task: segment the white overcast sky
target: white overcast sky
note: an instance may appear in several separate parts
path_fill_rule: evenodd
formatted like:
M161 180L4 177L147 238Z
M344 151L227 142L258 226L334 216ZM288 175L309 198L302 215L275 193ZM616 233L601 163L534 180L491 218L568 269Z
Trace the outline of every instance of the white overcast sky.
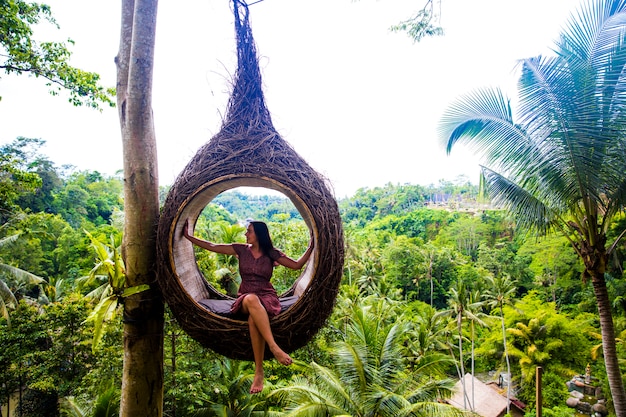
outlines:
M337 197L351 196L358 188L407 183L426 185L466 175L473 183L478 181L478 159L460 147L447 156L438 141L437 126L444 109L459 96L480 87L500 86L514 98L516 77L513 71L517 59L548 53L569 15L585 0L443 0L441 22L446 35L415 43L402 33L389 32L390 26L411 16L425 0L265 0L250 7L250 19L259 54L267 104L278 132L318 171L329 179ZM218 132L226 104L231 77L235 69L235 47L229 0L160 0L158 17L153 100L161 185L171 184L198 148ZM2 75L0 82L0 145L22 136L47 140L43 153L58 166L66 164L111 175L122 169L122 148L116 108L98 111L70 106L65 97L51 97L40 79ZM61 27L61 31L42 30L41 35L74 39L72 64L86 70L99 72L106 86L115 86L114 58L118 51L120 2L108 0L47 0Z

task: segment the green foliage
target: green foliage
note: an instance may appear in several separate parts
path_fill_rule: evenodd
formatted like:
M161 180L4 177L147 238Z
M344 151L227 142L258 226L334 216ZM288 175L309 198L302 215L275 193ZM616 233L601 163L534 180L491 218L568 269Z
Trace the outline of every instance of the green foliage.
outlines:
M545 407L542 411L542 416L547 417L572 417L572 409L566 406L560 405L562 406L556 406L552 408ZM528 411L525 415L525 417L536 417L536 410L533 409Z
M98 304L84 322L94 322L94 328L92 348L94 352L102 338L106 323L110 321L117 312L117 307L123 303L124 298L149 289L149 285L145 284L131 287L127 287L125 271L121 254L112 235L110 244L105 244L96 239L93 235L85 231L90 240L95 251L98 261L87 276L81 278L79 282L81 286L89 287L98 281L104 282L88 294L87 299L98 299Z
M353 197L341 199L339 205L342 218L349 225L364 227L372 220L381 219L390 215L401 215L408 214L426 206L444 209L457 209L461 207L476 207L477 188L469 183L466 178L460 177L456 183L441 181L438 186L423 187L418 185L396 185L388 184L383 187L378 187L371 189L363 188L358 190Z
M0 237L0 312L2 317L9 321L9 309L13 309L17 307L17 300L25 297L37 299L41 294L40 285L45 283L45 279L18 267L13 263L8 255L10 246L19 240L20 234L15 233L5 237ZM0 227L0 232L2 232L5 227Z
M278 414L313 392L335 405L328 382L316 382L308 392L303 387L318 377L310 373L313 369L329 378L335 378L341 389L351 386L345 377L358 368L346 365L348 357L364 359L372 382L382 370L398 372L394 386L390 378L386 387L370 383L371 391L357 394L381 400L391 399L406 406L407 393L414 392L435 398L438 387L428 382L457 376L455 357L462 355L465 369L504 372L505 355L501 321L482 317L488 313L499 318L502 306L508 346L545 365L550 401L557 405L566 376L560 370L578 371L583 361L594 363L595 374L603 381L596 302L590 287L575 280L581 270L578 262L571 262L571 248L557 241L539 240L519 233L509 217L499 210L453 210L451 203L466 204L473 198L446 182L439 187L389 186L341 201L342 210L370 210L371 220L356 216L344 224L346 251L345 275L333 316L312 343L292 354L302 367L283 367L270 360L266 365L266 388L262 395L252 397L247 393L252 367L246 362L229 361L197 345L171 318L165 325L165 413L180 415L251 414L261 409ZM2 262L27 267L50 279L41 290L16 286L18 296L45 294L51 303L30 318L34 327L27 328L19 317L18 329L42 342L44 349L16 340L19 335L11 330L7 357L0 354L0 378L27 378L33 391L73 397L60 402L87 411L101 397L119 394L123 359L121 317L116 313L98 329L96 321L115 311L123 292L123 284L114 292L108 278L122 283L123 265L117 247L121 241L121 180L86 171L61 175L55 166L29 150L28 166L42 178L41 192L19 192L15 202L30 212L14 218L0 230L9 239L0 251ZM228 196L223 206L213 201L198 219L196 234L209 240L223 242L244 241L240 219L251 216L267 221L276 246L295 258L305 250L310 235L302 219L291 214L293 207L274 210L274 204L290 203L282 197L262 199L235 192ZM211 283L225 292L235 293L238 276L236 259L198 250L197 262ZM607 278L615 315L620 358L624 359L624 283L615 275ZM529 356L525 339L511 332L534 328L533 318L547 330L545 339L531 332L536 349L549 354L548 364L538 356ZM463 301L460 335L456 320L451 328L441 310L454 300L454 287L458 302ZM291 285L298 273L278 267L272 279L279 292ZM559 280L546 288L540 274L558 270ZM514 350L512 374L519 381L522 354ZM34 368L20 374L11 357L36 364ZM530 402L534 398L530 384L521 384L519 397ZM391 354L384 365L368 355ZM78 284L81 292L93 295L94 301L77 297ZM26 356L15 349L20 343L33 354ZM423 201L443 201L447 195L448 203L423 205ZM100 337L100 342L92 352L93 335ZM532 373L532 360L524 369L524 376ZM532 295L521 303L518 298L530 290ZM549 347L558 340L563 342L557 350ZM225 210L226 205L236 208L237 215ZM559 304L548 304L554 293ZM287 393L293 386L300 394ZM593 347L598 359L590 359ZM474 317L489 325L485 329ZM396 325L393 336L387 332Z
M468 94L454 102L443 115L440 128L442 143L449 153L456 144L463 143L477 151L485 162L481 172L483 191L497 204L511 213L520 229L541 235L557 233L569 240L584 265L583 279L591 279L601 321L606 369L617 414L623 416L626 412L626 394L614 339L613 316L607 292L606 275L609 259L626 233L614 230L613 220L621 220L626 204L626 157L626 95L615 93L625 88L625 79L620 76L626 68L626 46L623 35L626 6L621 0L587 1L570 18L560 35L551 55L519 59L519 107L516 112L500 88L485 88ZM609 235L615 240L607 241Z
M445 229L445 233L440 237L441 241L451 243L459 252L475 261L478 256L478 249L481 243L487 241L489 237L488 227L482 220L480 216L473 215L471 214L461 214Z
M26 157L30 151L30 148L41 145L42 141L34 139L29 139L20 137L11 143L0 147L0 224L4 224L12 215L16 211L17 207L15 203L22 193L33 190L41 185L41 179L37 174L30 171L29 167L25 165Z
M63 187L63 181L59 172L52 162L43 156L36 155L25 159L24 163L28 165L29 172L36 174L42 183L35 189L21 194L16 203L24 210L34 212L45 212L49 213L53 212L55 204L54 198L56 193ZM39 146L43 145L44 141L40 141Z
M299 258L306 250L310 241L310 234L306 225L303 220L295 219L286 221L274 221L267 223L271 232L274 245L287 255L295 259ZM272 281L279 294L289 289L300 275L302 271L290 269L282 266L278 266L274 270Z
M385 275L385 277L402 289L405 294L415 293L415 282L417 282L420 274L420 268L425 262L423 256L414 240L402 235L400 235L389 243L384 249L382 253L382 265Z
M20 387L24 388L22 408L24 415L56 415L56 400L59 395L67 395L75 392L80 385L83 377L95 361L89 350L90 330L81 324L86 316L87 308L85 301L78 296L66 299L63 303L46 305L43 309L21 302L18 309L13 313L11 326L0 320L0 378L6 385L0 396L1 403L5 403L8 394L18 391Z
M8 230L13 233L20 233L20 237L11 245L8 257L16 264L27 270L47 278L62 278L71 279L76 278L76 271L72 277L71 272L91 267L88 241L84 235L70 226L61 216L41 212L39 213L22 216L11 224Z
M114 223L116 213L123 210L122 194L123 188L121 179L117 177L106 177L96 171L83 171L66 173L58 168L44 156L38 153L40 147L44 145L46 141L19 137L11 144L0 147L0 198L0 221L5 222L9 215L17 211L18 207L27 212L37 213L42 212L60 215L75 228L90 228Z
M273 219L274 215L279 214L286 214L288 219L301 219L301 216L289 199L282 195L257 195L249 193L245 193L235 189L218 195L212 202L212 204L224 210L220 211L222 217L227 217L225 213L229 213L232 217L227 219L232 223L239 221L241 222L248 218L256 220L268 221Z
M42 318L35 307L21 301L17 309L13 313L10 327L6 321L0 319L0 378L6 386L1 395L2 403L6 403L9 394L16 392L22 387L31 382L31 371L37 368L37 363L34 359L38 351L47 347L48 342L42 322ZM29 362L33 366L26 366Z
M554 303L547 303L535 292L531 292L515 304L514 308L504 307L508 353L513 359L511 363L513 375L521 375L520 387L521 385L520 399L525 402L534 402L534 379L536 366L541 366L544 370L545 375L552 374L552 383L557 386L557 378L563 384L576 373L581 373L585 368L586 364L592 362L591 357L592 335L588 331L595 325L588 314L575 315L558 312ZM498 328L492 327L477 350L477 355L482 355L495 361L492 365L496 369L502 358L502 336ZM559 396L557 389L553 396Z
M124 350L122 341L123 339L123 327L121 315L115 315L105 327L101 341L94 352L92 351L93 335L93 327L92 323L83 323L85 330L90 333L90 337L83 342L84 348L93 356L93 364L85 369L86 373L82 379L81 384L75 387L75 397L88 404L92 404L100 395L106 392L113 386L119 396L121 389Z
M45 329L49 342L49 348L40 358L42 366L31 371L38 384L31 385L36 388L56 391L61 396L74 395L77 391L77 386L95 362L95 358L91 355L89 343L92 336L92 329L82 324L89 313L89 307L85 299L74 293L64 299L63 303L51 303L44 308L44 321Z
M339 204L342 217L346 223L356 223L361 226L377 217L383 217L390 214L398 214L411 211L415 208L422 206L427 199L425 192L421 186L395 186L389 183L384 187L377 187L371 190L363 188L358 190L352 198L340 200Z
M111 223L115 212L123 209L122 195L123 191L122 181L118 178L112 177L104 177L98 172L81 171L71 174L64 182L63 188L57 191L54 196L54 204L51 210L63 216L74 228L85 227L87 222L98 226Z
M543 408L551 409L555 414L558 408L564 408L565 403L569 395L567 387L563 382L563 376L551 372L547 372L542 374L542 388ZM534 385L528 384L523 387L524 390L523 397L528 399L526 404L536 404L536 391Z
M4 34L0 38L0 67L8 74L28 74L45 79L50 93L57 96L61 90L66 90L70 93L69 102L76 106L86 106L99 109L101 104L107 104L114 107L114 89L102 87L99 83L100 78L98 74L84 71L69 65L71 54L66 44L62 42L39 42L33 37L34 27L45 22L57 28L57 24L48 5L20 0L5 0L0 3L0 33ZM72 40L68 38L67 43L74 44Z
M422 369L423 374L408 372L402 346L403 331L409 323L392 314L387 303L381 300L372 302L366 302L354 305L346 326L345 338L334 345L331 352L334 363L333 368L326 368L314 362L309 365L302 363L298 364L304 375L295 377L288 386L274 390L271 395L279 398L287 404L289 416L324 415L375 415L379 416L416 415L437 415L444 416L461 415L460 411L435 401L450 394L451 381L444 379L431 379L427 377L427 368Z
M368 229L389 231L399 235L404 235L409 237L418 238L424 241L436 239L442 229L452 221L452 217L449 212L442 210L435 210L423 208L418 208L416 210L401 214L393 214L373 220L363 227Z
M60 411L62 416L71 417L115 417L119 415L120 401L120 393L117 387L111 385L102 392L92 401L84 399L82 400L72 396L61 398L59 405Z
M581 284L580 279L581 269L580 260L568 240L561 236L550 236L537 241L529 239L521 246L518 253L520 257L525 257L530 260L528 267L533 274L533 279L536 289L544 294L545 299L555 303L559 306L565 306L573 304L573 296L581 291Z

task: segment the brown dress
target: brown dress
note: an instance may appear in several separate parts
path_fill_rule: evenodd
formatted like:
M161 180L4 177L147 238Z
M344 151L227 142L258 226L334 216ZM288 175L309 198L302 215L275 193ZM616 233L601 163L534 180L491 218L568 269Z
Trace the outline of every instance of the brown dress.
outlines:
M238 296L231 308L231 313L235 314L240 313L243 298L246 294L253 293L257 295L265 308L270 318L281 312L281 306L276 292L270 281L272 276L275 261L285 255L276 249L272 249L269 256L263 255L258 258L254 257L248 244L238 244L236 243L232 245L238 257L241 282L238 292Z

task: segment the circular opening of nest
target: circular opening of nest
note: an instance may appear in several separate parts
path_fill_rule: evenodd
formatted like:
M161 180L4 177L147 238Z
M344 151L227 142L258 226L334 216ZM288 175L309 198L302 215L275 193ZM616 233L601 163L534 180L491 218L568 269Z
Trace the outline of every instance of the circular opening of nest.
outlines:
M299 196L287 187L272 179L264 177L255 177L244 175L230 175L214 179L207 183L186 199L179 209L172 225L171 248L171 261L179 281L184 290L194 302L205 307L209 304L204 300L228 300L232 298L208 283L197 263L193 244L182 236L185 221L189 219L190 227L193 229L200 215L207 205L217 196L223 192L240 187L262 187L280 192L288 198L296 208L315 239L317 232L317 226L311 211ZM281 294L280 298L285 300L289 299L292 306L300 301L300 296L304 293L311 282L315 269L316 259L315 249L309 261L300 275L289 289ZM219 312L220 308L216 307L215 311Z
M310 241L310 232L301 215L290 200L281 192L259 187L237 187L217 195L202 211L196 223L194 235L198 238L217 243L244 243L246 231L250 221L262 221L267 223L274 246L295 260L305 251ZM223 297L236 298L241 282L238 265L237 256L222 255L194 246L196 262L206 281ZM302 269L295 270L277 265L270 280L280 298L293 296L294 284L301 275ZM295 289L301 292L296 285Z

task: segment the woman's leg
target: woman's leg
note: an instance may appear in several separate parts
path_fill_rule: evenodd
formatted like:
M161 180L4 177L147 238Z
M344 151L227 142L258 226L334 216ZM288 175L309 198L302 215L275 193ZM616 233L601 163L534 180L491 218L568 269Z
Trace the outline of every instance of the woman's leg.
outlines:
M264 378L263 361L266 342L274 355L279 362L284 365L290 365L292 361L288 354L283 351L279 348L274 339L271 329L267 312L255 294L249 294L244 297L242 304L242 311L248 315L248 322L255 363L255 374L249 393L254 394L262 391Z
M254 332L259 334L262 341L267 343L270 350L279 363L286 365L290 365L292 361L291 357L278 346L274 339L271 329L268 314L258 297L254 294L247 294L243 300L242 307L243 312L249 315L249 324L254 351L255 347ZM261 357L262 359L265 351L261 351ZM253 324L257 331L252 329Z
M257 328L251 315L248 315L248 322L252 345L255 365L255 375L250 390L251 395L261 392L263 388L264 374L263 364L265 347L265 342Z

